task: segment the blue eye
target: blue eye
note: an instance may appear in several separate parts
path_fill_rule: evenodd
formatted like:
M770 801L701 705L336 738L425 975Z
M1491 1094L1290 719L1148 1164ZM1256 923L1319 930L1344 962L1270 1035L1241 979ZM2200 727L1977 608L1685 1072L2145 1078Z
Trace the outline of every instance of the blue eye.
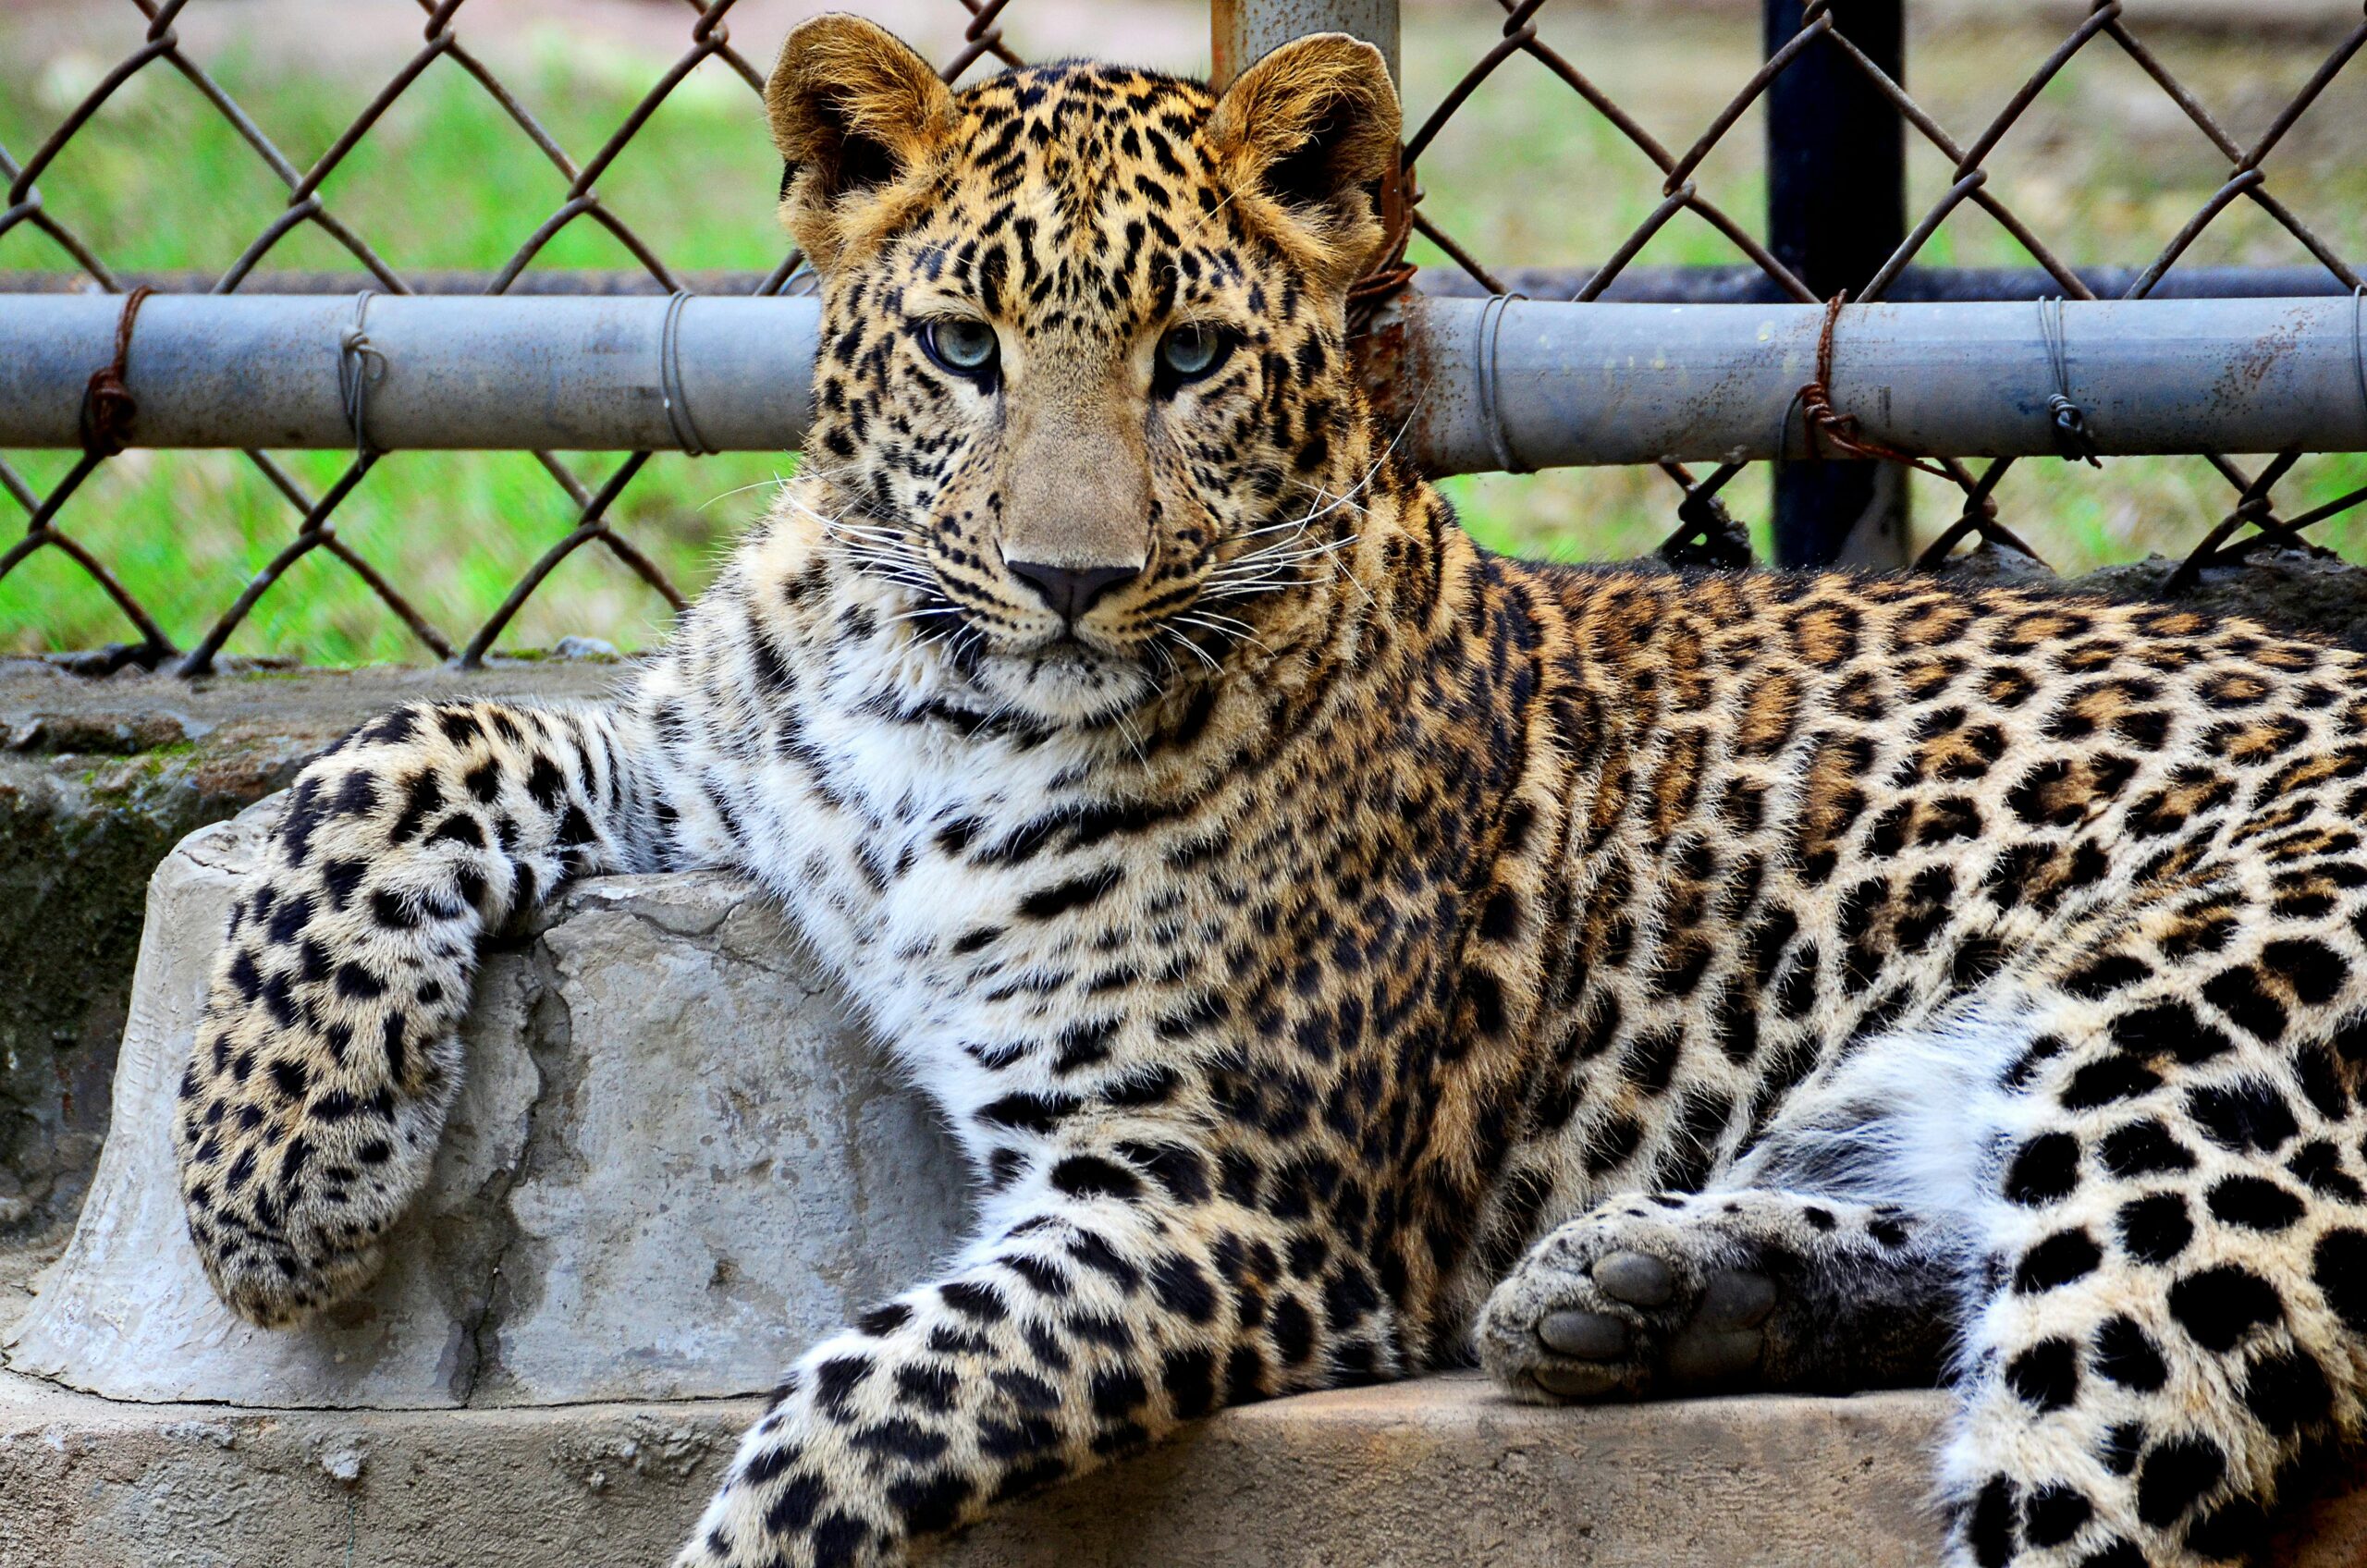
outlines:
M1214 371L1228 356L1232 344L1229 335L1218 328L1193 324L1175 326L1162 337L1159 349L1159 378L1171 386L1201 379Z
M924 324L920 335L922 345L931 359L946 370L972 379L984 380L992 374L999 357L999 341L993 327L983 322L964 317L941 317Z

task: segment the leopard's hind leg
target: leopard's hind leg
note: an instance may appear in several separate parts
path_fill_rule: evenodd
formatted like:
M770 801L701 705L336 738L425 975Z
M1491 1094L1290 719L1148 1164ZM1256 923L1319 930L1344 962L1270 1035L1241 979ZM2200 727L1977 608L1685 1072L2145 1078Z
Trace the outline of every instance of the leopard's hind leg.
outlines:
M1493 1291L1474 1329L1480 1361L1517 1398L1551 1400L1661 1397L1711 1391L1833 1391L1937 1384L1952 1363L1975 1244L1971 1152L1981 1141L1959 1118L2018 1033L2009 1009L1967 1009L1946 1028L1884 1036L1834 1055L1700 1193L1622 1194L1550 1231Z
M1955 1562L1993 1568L2182 1568L2246 1559L2267 1542L2269 1514L2299 1469L2361 1429L2367 1394L2367 1118L2356 1092L2367 1054L2367 983L2338 956L2336 934L2267 928L2239 930L2198 971L2179 963L2142 925L1975 1000L1943 1026L1865 1041L1805 1084L1721 1190L1618 1199L1554 1231L1497 1291L1478 1323L1482 1360L1526 1397L1592 1399L1726 1388L1841 1388L1885 1381L1859 1343L1933 1346L1951 1334L1958 1409L1940 1476ZM1906 1231L1891 1248L1867 1245L1871 1225L1889 1216ZM1938 1331L1919 1340L1889 1326L1917 1314Z
M1970 1251L1961 1279L1958 1412L1941 1471L1956 1562L1988 1568L2179 1568L2247 1559L2266 1543L2269 1513L2299 1468L2360 1430L2367 1379L2367 1121L2356 1096L2367 977L2350 965L2348 928L2295 928L2238 890L2205 891L2127 924L1977 1003L1952 1030L1868 1042L1803 1094L1749 1169L1844 1191L1864 1185L1957 1216ZM2207 904L2214 930L2198 949L2187 915Z
M2230 944L2202 974L2179 974L2137 937L2060 974L2033 1015L2026 1047L2000 1070L1996 1142L1977 1195L1981 1265L1967 1294L1960 1418L1943 1467L1963 1560L1985 1565L2167 1568L2249 1559L2266 1543L2268 1515L2295 1468L2359 1428L2367 1379L2367 1177L2359 1160L2362 1121L2335 1023L2362 1001L2360 985L2324 940L2290 936Z

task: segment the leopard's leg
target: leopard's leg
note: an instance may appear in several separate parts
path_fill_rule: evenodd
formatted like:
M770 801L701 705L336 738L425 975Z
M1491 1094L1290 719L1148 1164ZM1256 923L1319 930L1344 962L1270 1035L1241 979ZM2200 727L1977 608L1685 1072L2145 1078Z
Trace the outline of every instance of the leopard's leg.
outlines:
M423 1182L461 1071L456 1030L469 1001L477 939L570 876L634 865L650 802L635 759L643 753L629 712L538 710L481 701L404 707L352 732L299 775L252 888L237 902L178 1095L174 1133L190 1233L214 1286L239 1314L264 1327L292 1323L352 1292L375 1271L383 1236Z
M1215 1163L1191 1146L1141 1133L1098 1143L1068 1138L998 1204L990 1231L941 1281L903 1294L807 1352L775 1394L768 1413L747 1433L726 1479L678 1561L681 1568L840 1568L902 1562L911 1546L976 1519L993 1506L1142 1449L1182 1422L1273 1393L1398 1374L1398 1355L1377 1284L1360 1261L1343 1260L1320 1282L1284 1275L1281 1233L1269 1215L1233 1205L1215 1191Z
M2027 1568L2183 1568L2248 1559L2266 1545L2268 1516L2295 1471L2334 1443L2359 1436L2367 1385L2367 1180L2356 1093L2362 1034L2342 1024L2367 998L2361 979L2336 958L2337 938L2268 936L2237 927L2208 962L2180 974L2153 944L2130 940L2065 975L2031 1017L2025 1048L2003 1068L2004 1104L1979 1216L1981 1263L1968 1293L1960 1416L1943 1467L1959 1562Z
M1899 1207L1782 1190L1744 1189L1623 1196L1566 1222L1547 1235L1495 1290L1479 1317L1476 1338L1483 1366L1512 1393L1529 1400L1598 1400L1755 1390L1816 1391L1936 1384L1947 1356L1964 1248L1955 1224Z

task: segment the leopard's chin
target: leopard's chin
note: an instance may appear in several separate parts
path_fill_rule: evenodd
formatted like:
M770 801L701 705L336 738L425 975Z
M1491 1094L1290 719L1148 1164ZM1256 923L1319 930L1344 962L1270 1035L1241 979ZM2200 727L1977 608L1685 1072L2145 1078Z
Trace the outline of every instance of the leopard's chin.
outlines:
M981 693L1003 711L1053 727L1092 727L1111 724L1156 699L1162 686L1156 673L1140 659L1065 638L1034 649L1015 652L986 651L975 661L970 677Z

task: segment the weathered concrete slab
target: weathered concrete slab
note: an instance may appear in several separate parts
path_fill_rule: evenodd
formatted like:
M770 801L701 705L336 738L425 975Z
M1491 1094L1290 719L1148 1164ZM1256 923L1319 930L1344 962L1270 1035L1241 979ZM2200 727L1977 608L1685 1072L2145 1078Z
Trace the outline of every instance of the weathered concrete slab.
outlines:
M598 696L622 676L616 665L561 661L502 663L476 672L401 668L331 671L236 668L193 682L129 668L99 680L45 659L0 658L0 1252L61 1236L83 1198L106 1130L111 1087L150 874L182 837L285 786L306 759L356 724L402 701L465 692L555 700Z
M467 1075L425 1198L389 1242L389 1268L370 1292L300 1330L261 1331L234 1318L213 1295L188 1241L173 1170L168 1122L221 929L278 806L275 801L193 836L158 869L116 1088L115 1127L75 1237L8 1344L10 1366L110 1398L273 1406L432 1407L731 1396L767 1390L803 1346L925 1273L952 1245L965 1212L964 1176L924 1101L890 1081L882 1053L848 1020L771 905L743 882L715 875L586 882L541 916L538 930L490 952L467 1032Z
M1456 1378L1276 1402L1219 1415L1143 1458L1021 1505L936 1555L943 1568L1919 1568L1938 1562L1939 1526L1923 1506L1944 1406L1938 1394L1900 1392L1834 1401L1765 1397L1585 1410L1544 1410L1502 1403L1477 1378ZM350 1562L387 1568L657 1568L688 1532L757 1401L451 1412L230 1412L210 1407L119 1405L0 1375L0 1562L68 1568L311 1568ZM2301 1509L2263 1559L2293 1568L2347 1568L2367 1557L2367 1510L2355 1496Z

